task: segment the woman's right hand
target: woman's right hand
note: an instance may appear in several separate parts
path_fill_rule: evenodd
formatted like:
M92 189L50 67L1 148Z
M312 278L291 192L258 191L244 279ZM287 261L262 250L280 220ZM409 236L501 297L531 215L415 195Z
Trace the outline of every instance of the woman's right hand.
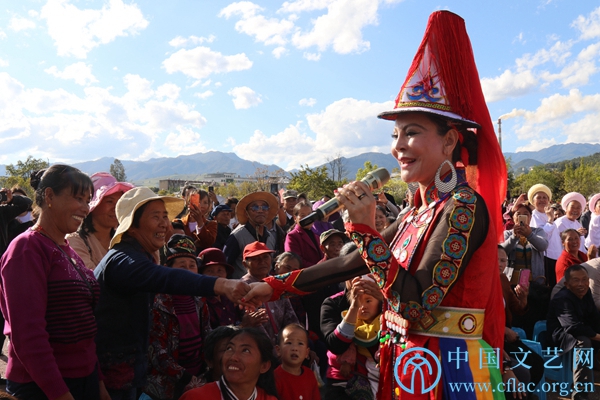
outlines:
M198 207L194 204L190 203L188 207L189 211L189 215L188 220L190 222L195 222L199 223L202 222L202 215L199 207Z
M355 224L363 224L368 226L375 230L375 220L376 200L369 188L365 183L356 180L333 192L338 202L344 206L348 212L350 221Z

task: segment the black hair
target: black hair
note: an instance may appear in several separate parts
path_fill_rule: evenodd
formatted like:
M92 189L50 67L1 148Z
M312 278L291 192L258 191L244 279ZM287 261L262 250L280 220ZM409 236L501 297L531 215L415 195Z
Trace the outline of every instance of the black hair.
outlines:
M437 127L438 133L441 136L445 136L448 131L455 128L462 136L464 142L457 141L457 142L452 155L452 162L462 161L461 154L463 145L466 148L469 156L469 165L477 165L477 149L478 145L477 138L474 132L468 129L457 120L449 119L430 113L425 113Z
M586 268L583 265L577 264L571 266L566 269L564 275L564 279L565 283L569 281L571 277L571 273L578 271L584 271L589 275Z
M388 214L389 214L385 207L381 206L382 205L377 205L376 207L376 211L377 210L381 211L386 218L387 218Z
M185 185L181 190L181 197L185 199L187 196L189 191L191 190L196 191L197 189L195 186L191 185Z
M280 347L283 339L283 333L285 330L296 329L303 331L306 336L306 344L308 347L309 336L308 332L305 327L298 323L291 323L287 325L278 333L277 338L277 343Z
M302 261L301 257L296 254L292 252L287 252L287 251L278 255L275 259L275 265L276 265L288 258L290 258L298 261L299 265L299 269L302 269Z
M572 228L568 228L570 229L567 229L560 234L561 242L564 242L567 238L569 234L570 233L574 233L579 237L580 235L578 231Z
M35 204L41 208L45 202L45 191L48 187L56 194L60 193L64 190L69 189L72 196L90 194L90 200L93 193L93 183L89 176L78 169L74 167L62 164L56 164L46 169L32 172L30 179L30 184L35 190Z
M173 229L177 229L184 230L184 226L183 222L179 221L172 221L171 224Z
M260 374L256 386L261 388L268 394L272 396L278 397L275 381L274 373L273 373L276 362L273 356L273 345L270 339L265 332L253 327L246 327L238 330L230 337L230 341L235 337L244 334L250 335L256 343L261 356L261 362L271 362L271 367L267 372Z
M230 324L225 326L219 326L209 332L204 340L203 344L204 354L204 359L207 361L212 360L214 356L217 344L217 343L223 339L230 339L233 335L239 328ZM212 379L212 373L205 374L210 382Z

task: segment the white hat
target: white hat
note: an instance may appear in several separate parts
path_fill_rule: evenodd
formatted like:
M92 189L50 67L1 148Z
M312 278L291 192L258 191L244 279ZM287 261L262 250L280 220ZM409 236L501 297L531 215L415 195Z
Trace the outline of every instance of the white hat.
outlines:
M110 249L120 242L123 234L128 231L132 224L134 215L137 209L148 202L156 200L162 200L168 213L169 220L173 220L180 212L184 205L184 199L167 196L159 196L150 189L146 187L136 187L126 192L118 201L116 207L116 214L119 224L114 236L110 242Z

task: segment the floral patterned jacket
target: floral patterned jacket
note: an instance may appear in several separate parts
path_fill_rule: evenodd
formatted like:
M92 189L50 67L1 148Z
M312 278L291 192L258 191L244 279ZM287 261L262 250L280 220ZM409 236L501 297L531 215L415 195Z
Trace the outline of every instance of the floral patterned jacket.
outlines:
M179 340L180 328L178 318L175 313L172 295L165 294L156 294L151 312L152 324L149 335L149 342L148 357L149 361L148 380L144 392L156 400L164 400L179 399L185 387L190 381L192 377L177 361L179 353ZM203 340L210 330L209 317L207 305L201 297L195 297L198 316Z

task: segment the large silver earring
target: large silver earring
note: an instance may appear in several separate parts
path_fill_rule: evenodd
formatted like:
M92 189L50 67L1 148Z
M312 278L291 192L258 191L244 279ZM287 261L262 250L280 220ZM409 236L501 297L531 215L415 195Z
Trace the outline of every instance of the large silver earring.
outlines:
M439 167L436 173L435 178L435 185L439 193L448 193L456 187L457 183L457 173L453 164L449 160L445 160ZM451 179L447 182L443 182L440 177L442 169L445 164L449 164L451 171Z

